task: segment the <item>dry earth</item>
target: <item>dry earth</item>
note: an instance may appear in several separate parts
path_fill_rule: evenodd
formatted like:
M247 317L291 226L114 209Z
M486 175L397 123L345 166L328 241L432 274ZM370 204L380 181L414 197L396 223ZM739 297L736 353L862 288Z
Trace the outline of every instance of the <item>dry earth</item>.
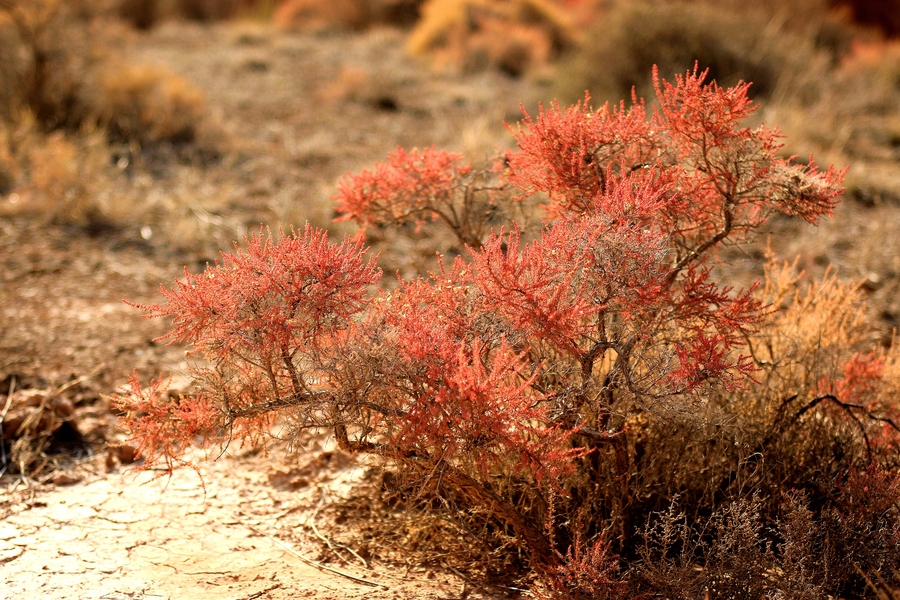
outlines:
M58 452L33 481L6 473L0 480L0 598L214 599L291 598L502 598L517 595L517 589L497 587L408 545L405 556L402 534L380 548L377 535L353 556L325 525L343 520L363 531L367 525L358 515L385 515L386 511L339 512L342 504L378 503L377 472L338 456L320 441L297 453L239 453L200 463L198 475L188 470L169 480L137 475L118 464L128 457L104 444L121 440L107 398L135 367L145 376L186 370L183 349L150 341L165 331L165 323L146 321L121 301L155 302L155 288L179 275L182 263L196 270L232 240L262 224L301 226L306 219L339 234L350 229L332 224L328 197L341 173L369 165L399 145L450 147L478 157L511 141L500 122L515 119L519 102L533 102L541 93L535 81L510 79L498 74L449 75L436 73L403 55L401 32L385 29L359 34L285 34L253 23L205 27L173 23L135 39L125 51L130 59L162 62L202 88L231 146L222 161L205 166L176 164L123 165L110 197L141 200L148 216L162 212L178 218L130 221L116 230L88 233L21 220L0 221L0 406L16 392L40 390L70 402L74 412L68 418L78 435L50 449ZM898 317L898 205L890 203L866 208L848 203L834 223L814 232L775 224L775 244L813 270L836 262L848 278L868 281L886 336ZM422 266L429 240L374 240L386 271L407 274ZM760 251L738 254L749 274L758 274ZM313 562L367 579L366 583L314 566ZM342 538L351 549L365 535Z
M348 460L337 461L341 467L320 471L305 485L291 484L291 468L274 469L271 461L253 453L202 464L199 473L180 471L172 478L155 478L148 472L118 471L110 474L81 467L85 479L79 485L16 495L20 500L0 523L0 573L6 586L0 589L1 599L46 598L248 600L256 598L280 599L297 598L397 600L403 598L493 598L506 597L497 587L490 593L455 573L396 566L378 556L355 557L329 538L315 524L325 500L337 503L350 497L369 471ZM332 553L319 536L335 547Z

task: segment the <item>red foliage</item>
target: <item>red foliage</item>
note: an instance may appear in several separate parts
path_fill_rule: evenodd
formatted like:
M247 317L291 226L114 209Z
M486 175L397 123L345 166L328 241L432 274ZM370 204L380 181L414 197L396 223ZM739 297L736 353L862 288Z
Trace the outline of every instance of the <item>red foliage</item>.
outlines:
M810 402L806 410L810 410L820 403L824 404L834 419L840 422L850 422L860 429L864 437L871 469L878 466L872 463L873 452L887 457L896 456L900 447L900 410L892 400L893 390L884 384L885 359L879 354L873 352L865 354L856 353L842 365L839 376L824 377L818 384L818 396ZM876 422L877 427L871 427L868 422Z
M847 403L859 403L873 398L874 393L878 390L879 383L883 380L884 359L871 353L864 355L857 352L843 367L842 378L835 383L833 392L840 401Z
M616 209L600 200L618 186L641 186L639 197L648 210L639 211L634 217L644 217L646 224L670 236L679 253L679 267L729 237L741 236L761 226L773 211L815 222L821 216L829 216L842 190L840 183L845 172L830 168L822 174L814 165L802 168L776 156L781 147L778 131L762 126L752 129L739 126L756 109L747 96L749 83L723 90L714 83L704 83L706 73L695 70L670 84L653 75L660 106L648 120L642 100L626 111L624 104L613 110L606 106L595 112L585 102L563 111L557 104L550 110L541 109L536 120L526 113L523 123L515 132L519 150L508 155L510 183L529 194L540 190L549 194L548 217L557 218L573 214Z
M537 597L549 600L609 600L628 597L628 584L619 578L619 561L611 550L608 542L603 535L589 544L577 536L564 557L560 554L560 561L555 570L544 578L549 588L549 594L538 593Z
M161 339L188 343L211 360L229 360L236 356L255 356L264 364L278 363L304 349L320 347L336 334L347 327L351 317L365 308L367 287L377 282L380 276L372 261L365 263L362 243L329 244L326 233L307 226L302 237L283 235L277 242L262 232L246 240L246 250L237 247L233 253L223 253L221 261L201 274L190 274L185 269L185 282L178 281L173 289L160 288L160 293L168 302L164 305L138 306L146 311L148 317L171 317L175 327Z
M142 307L150 317L170 317L175 325L166 339L188 343L208 364L194 371L200 393L175 403L161 401L157 381L148 393L133 380L132 392L118 401L149 462L170 460L190 437L219 428L233 437L257 438L279 411L297 428L328 427L344 450L380 454L458 491L511 528L541 569L563 581L582 579L595 588L616 585L605 539L586 547L578 535L542 532L547 493L584 498L594 493L577 487L605 476L615 479L613 506L630 506L627 416L658 401L698 396L703 390L749 385L756 366L741 353L746 334L768 314L749 290L737 292L714 281L709 256L719 244L742 242L776 211L812 222L830 213L838 198L843 172L796 165L775 156L780 147L777 130L739 126L753 110L744 84L724 91L695 70L669 84L655 78L660 107L648 119L644 103L593 112L586 102L564 110L557 105L525 120L514 132L520 149L507 155L503 178L526 194L546 192L548 226L523 247L518 223L495 234L484 230L502 204L520 201L504 197L493 166L479 171L454 154L436 150L394 152L385 163L342 180L337 198L341 218L368 225L444 222L469 249L470 260L459 259L430 278L401 283L393 293L368 294L380 275L360 243L328 244L325 233L311 229L275 240L260 233L204 271L161 291L167 304ZM850 364L837 395L865 394L869 370ZM550 540L560 540L565 552L559 553Z
M415 150L408 152L401 148L390 154L386 162L377 163L373 171L364 170L357 174L349 175L338 184L337 211L343 214L340 220L353 220L363 227L373 224L413 222L419 225L426 221L438 219L442 207L446 205L458 179L472 170L469 164L458 164L464 158L460 155L432 148L421 151Z
M553 482L573 468L573 458L583 452L567 448L566 441L572 433L551 425L546 405L530 386L537 374L527 372L528 364L507 347L501 346L492 352L492 365L483 365L485 344L476 338L471 345L459 344L458 354L443 365L442 371L405 406L405 416L391 441L410 455L427 456L440 463L473 467L476 473L486 479L499 468L516 476L529 475L539 483L548 478Z
M197 443L201 439L214 438L220 410L209 398L169 398L163 389L167 386L161 377L151 381L149 387L142 388L138 375L134 373L129 379L130 392L111 396L113 404L125 413L124 419L131 437L138 442L135 458L143 457L147 466L163 463L169 471L178 466L191 466L181 456L185 448Z
M520 150L507 155L509 170L507 177L511 184L529 194L540 191L549 194L551 203L548 207L548 216L554 218L569 214L587 212L594 203L597 196L607 191L606 180L641 167L655 150L655 138L646 119L643 103L638 103L628 111L623 104L611 111L607 104L597 113L589 107L590 96L586 95L584 102L563 110L556 103L551 110L540 109L536 121L523 108L524 119L515 133Z
M302 236L282 236L277 241L261 232L246 240L247 248L223 254L221 262L196 275L185 272L185 280L159 291L168 300L165 305L140 306L151 317L171 317L175 327L161 339L187 343L209 363L192 371L201 391L189 397L169 400L157 379L149 389L141 389L136 375L131 381L131 393L114 398L126 415L125 423L139 443L147 468L162 460L169 469L180 449L200 435L211 435L218 427L242 439L257 440L274 421L273 408L298 401L312 394L311 382L321 376L319 366L341 346L354 317L368 305L367 291L381 276L373 261L365 261L362 243L329 244L326 234L307 226Z
M490 208L495 204L495 193L501 189L488 182L493 169L474 172L471 164L463 162L462 155L432 148L423 151L398 149L390 154L387 161L375 164L374 170L347 175L338 185L338 192L333 198L337 204L338 220L353 220L364 229L370 225L414 225L419 229L426 223L440 220L452 229L463 242L473 246L479 246Z

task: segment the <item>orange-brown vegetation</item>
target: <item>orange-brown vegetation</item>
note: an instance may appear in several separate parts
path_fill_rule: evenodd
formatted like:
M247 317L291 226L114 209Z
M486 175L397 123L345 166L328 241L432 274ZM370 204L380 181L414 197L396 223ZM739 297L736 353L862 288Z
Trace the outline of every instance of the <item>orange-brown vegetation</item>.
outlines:
M528 70L544 66L574 44L578 36L573 19L564 6L551 0L429 0L422 9L422 18L410 35L407 48L413 55L429 55L438 65L475 70L487 68L499 68L513 75L520 75Z

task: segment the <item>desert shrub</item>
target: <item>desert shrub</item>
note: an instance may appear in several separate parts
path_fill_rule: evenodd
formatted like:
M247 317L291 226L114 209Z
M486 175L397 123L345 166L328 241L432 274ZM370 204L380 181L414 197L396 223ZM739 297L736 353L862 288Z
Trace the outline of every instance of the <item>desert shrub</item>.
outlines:
M617 2L597 20L576 50L564 62L557 77L559 94L574 100L585 89L590 89L597 97L614 101L630 97L631 89L636 87L639 95L647 95L646 74L654 64L664 73L677 73L690 69L697 63L722 85L729 86L741 81L753 81L752 95L761 98L801 95L807 99L815 94L816 85L831 60L830 54L816 47L816 32L787 28L787 22L826 23L825 19L805 20L795 15L779 19L775 10L768 12L755 4L724 11L720 3L681 1L670 2L641 0L634 2Z
M141 307L148 316L173 319L169 340L191 345L196 388L189 396L169 398L160 378L144 388L135 374L129 390L113 397L144 458L143 467L183 465L183 449L197 440L263 442L278 418L290 437L308 429L327 429L344 451L378 456L456 515L475 515L528 555L540 596L616 598L655 593L682 598L756 598L770 594L865 594L865 576L891 578L899 556L897 351L869 347L855 290L830 279L805 287L789 268L772 266L766 284L734 291L714 257L723 246L746 242L775 215L818 223L838 202L843 171L781 159L777 130L742 125L754 110L745 84L723 89L695 70L669 83L653 78L659 108L649 114L643 102L593 110L587 103L542 109L512 129L519 147L482 168L439 150L398 151L372 170L345 178L336 197L339 213L362 224L401 227L443 224L467 246L467 257L444 262L430 277L398 282L390 292L373 290L381 275L360 238L333 245L316 229L276 236L261 230L205 270L161 290L166 303ZM544 226L534 229L512 215L534 194L543 199Z
M67 2L56 0L4 0L0 5L0 53L4 58L0 67L0 114L5 121L10 121L24 109L33 113L42 127L47 130L78 127L89 112L84 100L85 88L90 85L90 74L103 55L95 41L101 34L102 25L95 17L100 11L95 12L90 0Z
M428 55L437 65L474 70L498 68L512 75L520 75L530 69L545 65L574 43L576 34L572 18L561 5L551 0L505 0L498 2L479 0L431 0L422 7L422 18L410 35L407 45L409 52L417 56Z
M182 78L162 68L139 65L121 64L108 55L102 42L112 43L117 37L105 34L111 24L106 18L107 12L89 0L77 2L5 0L0 6L0 41L4 55L16 58L0 68L3 83L0 110L6 122L31 118L40 129L46 132L61 130L76 132L85 126L106 128L112 141L143 144L162 141L184 144L197 141L197 130L204 124L205 100L202 93Z
M315 30L344 29L361 30L377 25L387 25L410 26L418 19L421 0L286 0L278 6L273 17L276 24L286 29L311 29Z

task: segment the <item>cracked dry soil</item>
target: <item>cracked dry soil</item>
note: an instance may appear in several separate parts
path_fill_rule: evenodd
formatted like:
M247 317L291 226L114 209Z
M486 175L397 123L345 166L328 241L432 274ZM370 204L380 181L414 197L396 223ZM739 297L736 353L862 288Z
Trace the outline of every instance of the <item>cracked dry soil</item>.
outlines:
M16 505L0 525L0 599L60 599L233 600L307 598L336 599L369 598L375 599L487 597L467 592L467 583L451 574L393 572L358 564L321 564L333 559L312 536L311 519L315 519L314 498L324 484L332 495L345 493L366 470L349 460L325 482L299 491L273 485L283 473L263 466L272 460L251 455L225 456L214 462L201 462L199 472L177 471L171 479L154 477L154 473L122 470L109 474L97 473L75 487L59 487Z

